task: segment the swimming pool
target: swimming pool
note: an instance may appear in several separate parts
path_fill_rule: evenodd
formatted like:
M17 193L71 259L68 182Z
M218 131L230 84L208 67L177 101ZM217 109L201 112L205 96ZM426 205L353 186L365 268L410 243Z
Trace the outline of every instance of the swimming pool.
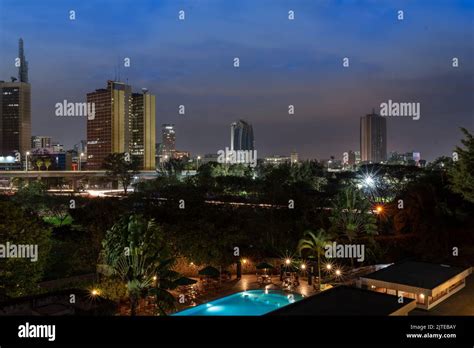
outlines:
M303 296L299 294L291 293L291 294L276 290L251 290L240 292L191 308L172 314L175 316L259 316L285 306L296 301L302 300Z

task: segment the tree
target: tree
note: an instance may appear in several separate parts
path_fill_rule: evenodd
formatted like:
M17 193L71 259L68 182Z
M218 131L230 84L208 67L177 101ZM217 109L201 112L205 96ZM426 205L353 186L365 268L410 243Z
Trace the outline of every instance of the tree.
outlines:
M183 160L175 158L171 158L163 162L160 162L158 169L161 175L172 178L178 178L181 172L185 168L185 164Z
M50 158L47 158L44 160L44 164L46 168L46 170L49 170L50 165L51 167L52 162Z
M44 203L47 196L47 188L45 184L38 180L30 182L22 182L17 192L13 198L13 201L19 205L22 209L33 215L37 213L43 209L45 205Z
M36 262L33 258L0 257L0 292L4 292L9 296L23 296L33 293L37 288L37 282L42 278L50 247L50 230L43 225L42 222L35 217L28 215L13 203L7 202L0 202L0 252L5 253L7 249L7 241L9 246L28 245L37 246Z
M371 203L361 195L360 191L352 187L347 187L337 195L331 214L329 218L332 223L332 231L334 235L339 235L346 239L351 243L355 240L362 237L368 237L369 241L373 242L373 236L378 234L376 223L376 218L373 213ZM353 266L353 258L351 258L351 263Z
M324 251L325 246L330 242L329 238L324 230L325 229L320 229L316 234L310 230L305 231L304 238L299 241L297 249L299 254L302 255L306 251L310 255L317 256L318 278L318 283L320 291L321 289L321 255Z
M133 177L138 173L138 164L137 160L133 157L129 158L129 155L126 153L111 153L105 158L104 162L104 166L107 171L106 173L109 178L113 180L119 180L123 187L125 196L127 193L128 187L132 181Z
M37 167L38 171L39 169L40 171L43 164L43 160L39 159L37 159L35 163Z
M103 244L104 248L103 252L104 264L100 265L104 274L111 276L116 276L126 283L131 309L131 316L135 315L139 299L148 294L155 296L158 311L163 314L174 305L174 297L167 291L177 287L175 281L180 276L171 270L174 260L162 230L153 220L148 220L141 215L133 214L123 218L107 232Z
M466 148L456 147L456 151L458 159L449 171L449 175L451 182L451 187L454 192L463 196L467 201L474 202L474 139L472 134L465 128L460 128L466 137L460 141Z

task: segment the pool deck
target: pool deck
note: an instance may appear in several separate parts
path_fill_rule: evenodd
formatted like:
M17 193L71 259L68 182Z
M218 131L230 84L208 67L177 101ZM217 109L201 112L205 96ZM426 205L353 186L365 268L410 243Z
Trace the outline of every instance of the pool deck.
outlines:
M262 285L257 282L257 275L242 275L242 279L237 279L234 277L230 280L222 283L218 288L212 290L208 290L197 297L195 301L197 305L204 303L239 292L248 290L265 289L266 285L271 290L282 290L282 283L279 279L279 275L272 278L272 284ZM313 285L308 285L306 278L300 279L300 285L294 288L291 292L299 293L306 297L316 294L317 292L313 287ZM178 311L191 307L180 305L177 310Z

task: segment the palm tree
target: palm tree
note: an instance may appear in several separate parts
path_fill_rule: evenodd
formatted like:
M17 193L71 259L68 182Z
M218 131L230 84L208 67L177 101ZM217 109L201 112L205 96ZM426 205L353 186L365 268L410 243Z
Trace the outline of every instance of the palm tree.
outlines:
M143 296L147 289L151 286L153 279L151 270L149 265L147 265L146 258L141 252L140 248L135 248L130 251L130 255L122 255L117 261L113 271L121 279L125 281L130 301L131 311L131 316L135 316L139 299Z
M305 231L304 236L299 242L297 248L299 254L302 255L304 250L308 251L308 254L317 256L318 280L319 290L321 290L321 255L324 251L325 246L330 242L329 238L326 233L324 229L320 228L316 234L310 230Z
M43 166L43 161L41 159L37 159L35 163L39 171L40 169L41 171L42 164Z
M352 187L350 187L343 190L337 197L329 220L332 222L334 231L337 234L341 234L351 242L361 236L366 235L372 237L377 234L376 223L376 219L372 211L371 203L361 195L360 191Z
M106 234L103 244L103 256L105 263L101 266L105 274L112 276L117 276L126 283L131 307L131 316L135 315L139 299L147 295L153 295L156 300L157 309L160 314L166 314L166 310L171 309L175 303L175 298L167 291L177 287L175 281L179 278L179 274L171 270L175 260L171 253L162 230L153 220L148 220L141 215L133 214L123 218L112 227Z
M50 158L46 158L44 161L44 164L46 168L46 170L48 170L52 163L51 159Z
M332 231L334 235L341 235L351 243L355 240L361 237L368 237L370 243L374 243L373 235L378 235L375 215L373 213L373 208L370 202L362 196L361 192L353 187L348 187L341 192L337 197L330 217L329 218L332 223ZM353 258L351 258L351 264L353 267L354 263Z

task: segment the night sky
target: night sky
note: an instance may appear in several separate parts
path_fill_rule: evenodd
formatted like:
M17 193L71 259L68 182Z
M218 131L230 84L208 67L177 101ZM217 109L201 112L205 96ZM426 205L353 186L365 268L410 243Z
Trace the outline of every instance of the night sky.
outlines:
M108 0L53 1L29 0L0 0L0 81L18 75L14 65L19 37L24 39L32 93L32 135L49 135L69 148L85 138L86 120L80 117L56 117L54 105L61 101L83 102L87 93L106 86L106 81L115 77L118 65L128 56L131 60L131 68L121 68L120 76L138 92L143 86L157 96L157 140L161 140L161 123L176 123L178 149L190 151L194 154L216 153L230 144L230 123L241 118L253 124L258 157L273 154L288 154L294 149L304 158L340 158L345 150L359 150L359 118L388 100L421 103L421 120L401 117L388 119L388 151L418 151L428 160L451 153L461 137L460 126L474 130L474 1L437 0L423 1L367 1L190 0L186 1ZM186 11L186 21L178 21L178 11ZM178 115L179 104L186 105L186 115ZM233 57L240 57L240 68L233 68ZM350 57L350 68L343 68L343 57ZM459 68L452 68L452 57L459 57ZM76 21L69 20L69 10L76 10ZM288 10L295 10L295 20L288 21ZM404 21L397 20L397 10L404 10ZM295 105L295 115L288 115L289 104Z

